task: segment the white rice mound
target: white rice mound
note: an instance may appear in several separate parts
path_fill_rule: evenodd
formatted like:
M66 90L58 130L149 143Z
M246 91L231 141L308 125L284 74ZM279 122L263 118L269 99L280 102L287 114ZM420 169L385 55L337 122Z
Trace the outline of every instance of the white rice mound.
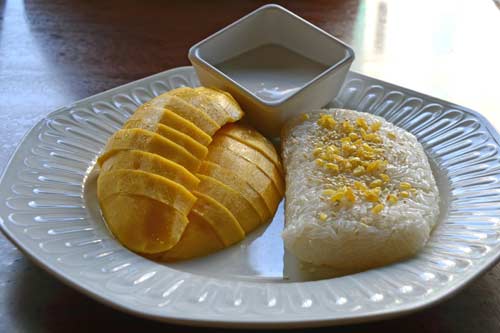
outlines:
M312 112L290 121L282 132L282 147L286 178L285 227L282 235L286 249L303 261L317 265L327 265L340 270L359 271L388 264L412 256L426 244L437 221L439 213L439 193L426 155L421 145L413 135L377 116L350 110L330 109ZM386 204L381 214L372 214L373 203L358 199L351 207L342 208L323 222L318 218L318 214L332 210L332 202L320 199L325 188L325 182L335 183L335 177L324 168L317 166L312 152L322 132L328 130L316 124L321 114L331 114L337 122L348 120L354 122L359 117L365 118L369 124L378 120L383 124L378 132L385 150L384 154L388 163L385 172L390 178L387 188L397 189L401 182L409 182L416 191L408 198L400 199L393 205ZM396 139L390 139L387 135L390 131L396 135Z

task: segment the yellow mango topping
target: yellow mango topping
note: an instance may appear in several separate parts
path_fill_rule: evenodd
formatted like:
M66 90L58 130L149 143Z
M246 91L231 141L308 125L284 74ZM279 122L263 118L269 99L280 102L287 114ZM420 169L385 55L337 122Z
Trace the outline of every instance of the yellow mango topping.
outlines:
M399 186L401 188L399 189L406 190L410 190L412 187L410 183L406 182L401 182Z
M341 201L344 196L344 191L335 191L333 195L330 198L331 201L334 202Z
M352 165L348 160L344 160L343 159L342 164L343 171L347 172L352 170Z
M408 183L402 182L395 191L390 183L391 177L385 173L388 162L385 157L385 151L382 137L387 136L394 140L398 137L392 132L381 133L382 122L377 120L372 122L363 117L359 117L354 120L335 120L331 115L323 114L317 121L318 125L327 130L317 143L312 154L316 164L324 169L327 188L322 194L331 201L342 205L334 205L334 209L338 209L358 200L372 202L371 213L380 214L388 204L395 205L400 198L406 198L417 191Z
M362 128L359 128L359 132L360 132L362 138L365 139L365 138L367 134L366 130Z
M369 172L372 173L377 171L381 169L383 166L383 161L381 160L374 160L369 163L366 169L368 173Z
M376 188L369 190L365 190L364 193L366 200L370 202L378 202L381 190L378 186L377 188Z
M327 217L327 214L326 214L322 212L320 213L319 214L319 219L322 221L326 221Z
M347 120L346 119L343 123L342 121L342 129L344 133L351 133L354 129L351 123Z
M381 187L382 185L382 180L378 179L377 179L373 181L369 184L370 189L371 188Z
M323 191L323 195L329 196L329 197L333 196L336 192L335 190L331 189L327 189Z
M330 171L335 172L333 173L338 173L340 169L339 169L338 165L331 163L326 163L326 168Z
M370 154L374 154L375 152L374 148L372 147L367 143L362 143L361 147L365 152Z
M334 129L336 122L332 116L324 114L320 116L320 118L317 122L318 125L324 128L329 129Z
M346 142L342 142L342 152L348 156L352 154L352 153L356 151L356 146L355 146L351 144Z
M341 143L350 144L352 141L349 136L345 136L347 137L344 137L340 139Z
M386 199L386 200L392 204L396 204L398 202L398 198L393 194L389 194Z
M332 160L338 162L342 162L340 163L344 162L345 159L341 156L337 154L332 154Z
M354 203L356 199L355 195L352 189L351 188L347 188L345 192L345 195L346 199L352 203Z
M349 160L348 160L353 167L356 167L360 165L362 161L361 160L359 157L350 157Z
M313 156L318 157L322 154L323 151L322 148L318 148L320 147L316 148L313 151Z
M385 173L381 173L379 176L382 180L384 182L388 182L390 181L390 177L386 174Z
M326 148L326 153L330 155L331 154L335 154L339 153L339 150L336 146L332 145L331 145Z
M360 176L364 174L365 174L365 168L362 166L357 166L353 171L353 175L356 176Z
M321 159L316 159L315 161L317 165L321 167L323 166L325 162Z
M365 119L361 117L360 117L356 119L356 124L360 127L366 131L368 129L368 125Z
M349 137L352 142L354 142L359 139L359 137L356 133L352 132L350 134L349 132Z
M375 214L379 214L384 209L384 205L382 204L378 204L374 206L371 210L372 213Z
M381 138L377 134L371 133L370 133L366 135L364 139L367 141L375 143L380 143L382 142Z
M367 189L366 185L361 182L357 181L355 181L354 184L355 189L362 191L367 190Z
M382 124L380 121L375 121L375 122L371 124L370 129L374 132L378 131L381 128Z

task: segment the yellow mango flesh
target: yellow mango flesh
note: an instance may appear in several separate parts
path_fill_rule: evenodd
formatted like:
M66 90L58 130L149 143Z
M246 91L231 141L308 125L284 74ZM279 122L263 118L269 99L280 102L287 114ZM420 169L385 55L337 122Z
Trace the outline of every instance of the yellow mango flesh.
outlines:
M175 96L182 99L188 103L201 110L205 113L216 123L220 126L222 126L230 121L229 114L222 108L217 104L208 96L197 91L192 88L188 87L183 87L172 90L168 92L170 95Z
M188 223L187 217L171 207L160 202L147 197L127 194L114 194L101 201L102 212L108 227L115 237L130 250L141 253L157 253L169 250L177 244L181 238Z
M164 261L171 261L184 260L206 255L223 249L225 246L214 231L210 223L198 214L194 212L191 212L188 217L189 223L185 229L179 242L173 247L167 251L153 257L153 259Z
M187 215L197 200L195 196L184 187L173 181L157 175L138 170L130 170L123 169L107 172L103 172L98 176L97 195L102 207L102 203L110 196L120 194L134 195L147 197L156 200L174 208L184 215Z
M229 121L233 122L237 121L243 117L244 113L234 98L228 93L217 89L212 88L200 87L193 89L198 92L211 99L213 104L224 110L229 116Z
M257 167L240 156L229 150L219 147L210 147L206 160L211 161L225 168L233 171L240 177L249 183L263 198L273 216L282 197L279 193L276 187L270 178Z
M175 162L181 165L190 171L196 171L199 167L201 161L185 149L174 142L155 133L140 129L124 129L116 132L111 138L106 146L103 154L99 157L98 162L101 166L107 159L118 151L123 150L140 150L153 153Z
M215 200L208 196L197 191L193 191L197 198L195 205L193 206L192 211L195 212L206 220L212 227L215 232L219 237L226 247L240 241L245 237L245 233L235 218L228 209Z
M192 154L199 159L203 159L206 155L208 151L207 147L201 144L192 138L181 132L168 126L159 123L157 124L152 124L145 122L141 120L130 120L125 123L123 129L140 128L152 132L156 133L167 139L168 139L184 148Z
M216 135L211 145L217 147L221 147L229 150L242 157L256 166L266 174L274 183L280 195L284 195L285 187L284 180L280 172L270 160L258 151L228 136L220 136Z
M260 152L275 164L276 168L282 173L283 169L279 156L275 148L264 136L254 129L248 126L240 124L228 124L222 128L217 134L222 135L228 136L237 140L255 149Z
M168 109L190 121L211 137L220 127L218 124L203 111L182 99L167 92L166 93L156 97L149 102L143 105L143 108L151 108L149 107L157 108Z
M192 122L168 109L164 108L156 107L147 104L140 107L136 111L127 122L125 126L129 123L134 122L140 122L146 124L162 124L176 129L197 141L202 145L207 146L211 142L212 138Z
M212 198L227 208L231 212L245 232L248 233L255 229L259 225L260 217L257 212L253 207L241 194L219 181L211 177L199 174L198 176L201 181L197 189L197 191L206 195Z
M158 260L172 261L202 256L222 249L240 241L260 224L269 221L281 200L284 187L281 164L274 148L264 137L248 127L236 125L224 126L227 122L236 121L244 115L231 95L221 91L201 87L197 88L179 88L159 96L138 108L122 129L113 135L98 162L101 167L101 173L98 179L98 196L104 216L111 231L129 249ZM220 129L213 140L211 137Z
M198 186L200 180L185 168L178 164L162 157L158 155L147 152L136 150L124 150L117 152L106 160L101 167L101 172L106 172L123 169L140 170L146 172L155 174L169 179L183 186L188 190L192 190Z
M222 167L212 162L207 161L203 161L198 172L201 174L209 176L225 184L241 194L255 209L260 217L261 224L269 220L271 213L264 200L256 190L246 181L238 176L237 174L230 170Z

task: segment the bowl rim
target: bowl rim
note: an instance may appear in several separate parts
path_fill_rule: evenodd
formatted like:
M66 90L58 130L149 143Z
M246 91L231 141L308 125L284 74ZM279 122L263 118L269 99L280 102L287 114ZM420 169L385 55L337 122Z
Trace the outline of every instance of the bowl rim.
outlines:
M276 107L285 104L296 96L300 94L305 90L321 81L330 74L344 66L349 65L354 60L355 56L354 50L346 43L301 17L285 8L276 4L268 4L258 8L195 44L189 50L188 57L193 66L199 65L204 67L237 88L246 95L261 104L267 107ZM323 71L291 94L278 100L272 101L265 100L255 94L212 64L200 56L200 49L204 44L208 43L214 38L221 35L247 20L251 17L270 10L277 10L300 22L311 29L335 42L346 51L342 59L329 66Z

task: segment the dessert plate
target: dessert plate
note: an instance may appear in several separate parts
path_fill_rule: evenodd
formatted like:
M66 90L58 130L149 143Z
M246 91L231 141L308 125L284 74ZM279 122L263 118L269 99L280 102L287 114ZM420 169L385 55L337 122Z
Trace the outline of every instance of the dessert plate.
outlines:
M132 314L163 321L183 324L226 327L302 327L343 324L394 317L426 307L454 294L498 261L500 254L500 170L499 135L482 116L471 110L352 72L332 105L364 111L379 115L415 134L424 147L432 163L440 191L442 212L439 224L427 246L415 258L388 266L348 276L306 282L283 249L280 233L283 226L283 208L282 204L272 223L254 232L241 243L209 257L173 264L161 264L143 258L123 248L108 232L101 217L95 194L95 160L109 136L120 127L137 106L166 91L181 86L195 86L199 83L191 66L166 71L85 99L50 113L27 134L13 156L2 177L0 189L0 226L5 235L27 255L54 276L99 301Z

